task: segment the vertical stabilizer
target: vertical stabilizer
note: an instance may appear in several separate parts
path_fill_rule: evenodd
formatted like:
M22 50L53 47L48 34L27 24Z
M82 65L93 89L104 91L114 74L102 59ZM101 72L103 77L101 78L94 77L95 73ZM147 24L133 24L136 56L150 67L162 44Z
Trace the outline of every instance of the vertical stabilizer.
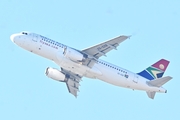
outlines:
M150 80L157 79L157 78L161 78L166 70L167 66L168 68L169 61L164 59L162 59L160 60L144 70L137 74L139 75Z

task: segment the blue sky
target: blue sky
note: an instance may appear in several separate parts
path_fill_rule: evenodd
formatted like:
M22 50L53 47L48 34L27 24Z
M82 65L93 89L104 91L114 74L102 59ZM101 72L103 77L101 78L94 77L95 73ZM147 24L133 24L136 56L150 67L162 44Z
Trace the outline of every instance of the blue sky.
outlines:
M171 1L167 0L162 1L152 0L145 1L143 0L128 0L124 1L120 0L94 0L88 1L78 0L74 1L70 0L64 1L60 0L40 1L33 0L29 1L19 0L2 0L0 6L0 32L1 48L0 52L1 56L1 67L0 71L1 75L0 82L0 119L5 120L37 120L41 119L46 120L52 120L69 119L77 120L81 119L92 120L97 120L102 119L107 120L112 119L117 120L121 119L130 120L141 120L139 119L153 120L162 119L167 120L171 119L178 120L180 119L179 113L180 109L179 100L180 102L179 89L179 72L178 68L180 63L180 44L179 40L180 22L180 8L179 10L180 0L174 0ZM163 86L168 90L168 94L156 94L154 101L149 99L145 92L132 90L114 86L103 82L99 80L84 78L81 84L79 95L77 99L68 92L65 84L54 81L46 77L44 72L47 67L51 67L60 68L56 64L48 60L28 52L20 48L11 42L9 38L11 34L23 31L23 30L37 33L75 48L82 49L104 41L120 35L132 35L131 39L124 42L118 47L118 51L111 51L106 57L102 57L102 59L132 71L139 72L153 63L162 58L170 60L171 62L164 76L171 75L174 79Z

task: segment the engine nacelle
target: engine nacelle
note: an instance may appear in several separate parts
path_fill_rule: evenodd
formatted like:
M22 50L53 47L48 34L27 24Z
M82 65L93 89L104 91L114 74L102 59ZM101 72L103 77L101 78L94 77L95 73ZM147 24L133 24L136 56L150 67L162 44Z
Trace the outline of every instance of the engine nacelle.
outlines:
M65 57L66 57L73 61L78 62L84 62L87 57L87 55L83 55L83 54L71 48L68 47L64 49L64 53L63 53Z
M65 81L66 76L60 71L56 69L48 67L45 72L46 76L48 76L48 77L58 81Z

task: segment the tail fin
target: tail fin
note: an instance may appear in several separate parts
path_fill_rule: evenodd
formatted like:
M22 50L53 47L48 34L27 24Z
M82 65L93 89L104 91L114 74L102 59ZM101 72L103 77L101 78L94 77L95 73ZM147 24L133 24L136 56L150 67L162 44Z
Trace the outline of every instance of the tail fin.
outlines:
M163 75L167 67L168 67L169 61L165 60L166 59L162 59L160 60L144 70L139 73L136 73L139 75L150 80L157 79L157 78L161 78Z

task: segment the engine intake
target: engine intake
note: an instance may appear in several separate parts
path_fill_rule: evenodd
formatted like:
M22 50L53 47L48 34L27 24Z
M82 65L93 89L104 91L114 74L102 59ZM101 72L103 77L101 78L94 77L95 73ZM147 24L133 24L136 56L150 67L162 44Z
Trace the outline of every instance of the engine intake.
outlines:
M45 72L46 76L55 80L63 82L64 81L65 81L66 76L64 75L66 74L64 74L60 71L54 68L48 67Z
M78 62L84 62L86 60L87 56L87 55L81 53L71 48L67 47L68 48L64 48L64 53L63 53L65 57L66 57L73 61Z

